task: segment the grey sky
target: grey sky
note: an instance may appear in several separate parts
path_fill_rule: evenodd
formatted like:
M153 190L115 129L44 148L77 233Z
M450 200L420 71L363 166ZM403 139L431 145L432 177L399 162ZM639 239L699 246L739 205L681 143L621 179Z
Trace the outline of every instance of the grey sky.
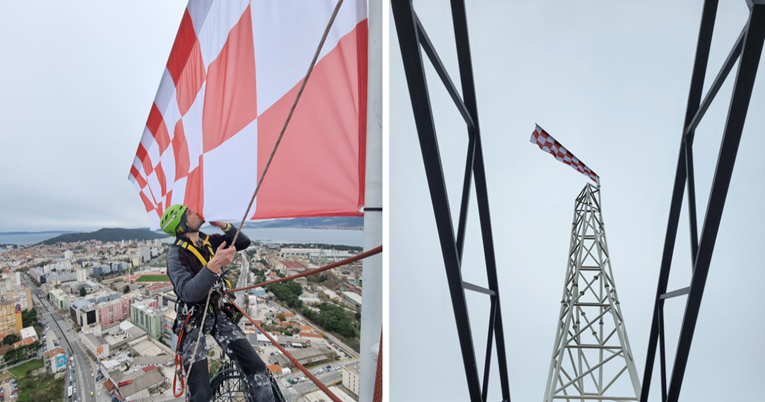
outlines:
M3 195L0 199L0 231L93 230L103 227L149 227L149 221L135 188L127 177L187 0L137 1L126 2L81 1L69 2L0 2L0 35L5 56L0 68L0 134L3 146L0 151L0 187Z
M528 142L536 122L601 176L603 211L615 277L636 362L642 380L653 305L702 6L702 1L601 2L468 1L468 16L500 286L512 400L521 401L542 400L566 266L574 199L588 180ZM391 16L390 41L390 345L391 401L467 401L467 387L429 192L402 67L394 22ZM761 65L730 188L681 395L683 401L757 400L763 375L765 317L757 304L765 276L762 269L765 213L760 205L765 194L763 148L765 89ZM465 126L432 69L427 69L437 131L454 222L458 212L467 141ZM694 145L698 210L704 214L732 87L731 76L699 127ZM415 2L417 12L455 82L459 82L449 6L434 2ZM727 1L720 4L706 83L708 87L747 19L745 1ZM487 284L473 192L462 277L481 286ZM688 286L691 268L687 213L684 203L669 290ZM469 291L467 297L481 376L488 323L489 298ZM673 361L685 297L667 302L669 362ZM488 401L501 397L495 357ZM660 397L657 367L650 400Z

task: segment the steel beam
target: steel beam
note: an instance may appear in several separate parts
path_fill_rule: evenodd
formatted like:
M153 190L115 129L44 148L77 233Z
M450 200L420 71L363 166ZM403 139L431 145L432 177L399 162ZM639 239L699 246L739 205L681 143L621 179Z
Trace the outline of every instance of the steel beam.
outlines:
M494 333L494 329L496 317L496 309L497 305L496 298L492 297L491 299L490 314L487 342L484 370L482 393L482 398L483 402L486 402L488 392L489 378L491 363L491 355Z
M497 356L502 396L503 401L510 401L509 380L506 357L505 342L501 310L501 302L499 290L490 213L485 166L483 156L472 65L466 12L464 0L451 0L451 7L463 97L466 106L475 124L475 160L473 169L478 210L489 288L495 292L496 311L494 331L496 335Z
M695 131L695 130L722 86L727 77L741 53L746 27L742 31L723 65L721 69L707 93L699 108L695 113L689 125L687 125L685 133L687 134Z
M661 345L660 357L662 390L662 401L677 402L679 397L714 248L747 113L765 36L765 4L761 1L751 2L749 19L709 90L703 102L699 103L709 52L717 4L717 0L707 0L704 5L686 117L671 204L670 213L649 341L644 380L640 398L641 402L647 401L655 357L657 340ZM737 60L739 62L706 212L700 237L697 236L692 146L695 130ZM692 260L693 273L690 286L671 292L666 291L685 184L688 183ZM684 294L688 296L669 383L666 382L666 365L663 310L664 300Z
M667 299L679 296L688 294L690 291L690 286L673 291L664 294L660 296L660 299Z
M496 345L503 401L510 401L507 369L496 266L479 126L464 2L460 0L451 1L462 93L461 97L428 37L409 0L391 0L392 8L417 129L447 275L470 397L473 402L485 402L487 395L493 340ZM426 80L420 46L424 50L466 124L469 138L456 240L448 199ZM471 185L474 179L488 281L488 289L462 281L461 269ZM479 389L476 361L465 298L465 289L490 295L492 303L483 381L483 390Z
M458 333L470 400L474 402L482 402L480 386L476 365L476 360L460 268L460 263L456 245L448 199L429 96L413 7L409 0L392 0L391 7L394 17L405 72L429 188L452 301L453 310Z
M686 143L683 139L680 147L675 179L674 183L664 247L663 251L652 324L649 337L646 362L640 398L640 402L647 402L653 371L659 332L659 309L662 305L659 297L666 292L674 249L687 176L685 150ZM685 127L688 127L699 106L703 89L703 83L707 67L718 2L717 0L706 0L703 7L698 41L687 106L683 134L685 138L686 132Z
M678 400L703 294L714 248L745 121L765 37L765 5L755 5L751 10L746 36L729 109L722 142L709 199L692 281L681 329L676 356L668 389L667 402L674 402Z
M475 124L462 99L451 79L419 19L414 13L420 44L430 60L433 67L440 78L450 96L461 115L470 128L475 127Z

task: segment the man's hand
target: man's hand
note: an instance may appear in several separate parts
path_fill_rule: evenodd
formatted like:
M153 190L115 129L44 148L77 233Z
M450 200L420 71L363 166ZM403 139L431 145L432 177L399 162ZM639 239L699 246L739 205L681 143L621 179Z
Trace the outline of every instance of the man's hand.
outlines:
M226 242L224 241L218 248L215 253L215 255L212 259L207 265L207 268L214 273L218 275L220 274L222 268L226 267L232 263L236 250L234 247L226 248Z
M225 229L227 225L227 223L225 222L213 221L215 222L210 222L209 221L210 225L217 227L221 229Z

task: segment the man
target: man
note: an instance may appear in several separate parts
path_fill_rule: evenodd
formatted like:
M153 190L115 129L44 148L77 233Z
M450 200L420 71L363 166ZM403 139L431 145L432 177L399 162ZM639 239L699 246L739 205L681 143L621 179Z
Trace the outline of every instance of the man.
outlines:
M213 226L222 229L224 234L208 235L198 231L205 221L198 213L182 205L171 205L164 213L159 225L165 232L176 238L167 255L167 272L179 300L176 320L173 330L179 337L176 354L180 354L188 385L189 401L212 401L204 334L200 339L197 348L196 342L200 331L212 335L230 359L235 360L242 373L248 402L270 402L274 400L270 380L265 365L249 343L244 333L230 318L231 312L225 308L226 297L219 293L224 280L220 272L232 263L235 253L250 246L250 239L240 231L235 247L225 247L232 242L237 229L229 223L219 222L209 222ZM203 329L200 327L208 293L214 288ZM189 366L196 347L196 359L189 373Z

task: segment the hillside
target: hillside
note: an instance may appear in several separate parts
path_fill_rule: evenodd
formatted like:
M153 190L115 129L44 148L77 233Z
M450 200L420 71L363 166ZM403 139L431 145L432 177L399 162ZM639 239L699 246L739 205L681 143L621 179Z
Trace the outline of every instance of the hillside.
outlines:
M363 229L363 217L312 217L310 218L302 218L282 219L254 222L246 222L244 225L245 228L255 229L274 228L302 228L325 229Z
M93 240L97 240L103 242L109 242L125 240L142 240L163 239L168 237L164 234L160 234L144 229L103 228L97 231L88 233L73 233L63 234L53 238L43 241L37 244L50 245L61 242L73 242Z

